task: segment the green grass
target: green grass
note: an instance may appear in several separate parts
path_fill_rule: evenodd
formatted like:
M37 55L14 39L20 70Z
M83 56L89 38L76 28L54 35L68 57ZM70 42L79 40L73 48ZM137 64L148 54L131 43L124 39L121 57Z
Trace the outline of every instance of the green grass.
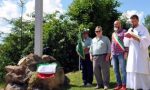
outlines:
M66 75L69 77L70 81L70 86L66 89L69 90L94 90L94 88L96 85L95 77L94 79L93 86L91 87L81 87L82 83L82 76L81 78L82 74L81 71L76 71L78 72L72 72ZM115 78L114 73L112 67L110 70L110 88L109 86L110 89L108 90L113 90L113 89L115 85ZM103 88L102 88L98 90L103 90Z
M4 90L1 88L4 88L5 84L1 82L0 85L0 90Z
M94 90L94 88L96 85L95 77L94 79L93 86L91 87L81 87L82 83L82 76L81 78L82 74L81 71L75 71L77 72L72 72L67 74L67 75L70 80L70 85L65 87L65 88L61 90ZM110 70L110 89L108 90L113 90L115 83L115 78L114 73L112 67ZM2 90L3 87L4 89L5 84L4 83L0 83L0 90ZM98 90L103 90L103 88L102 88Z

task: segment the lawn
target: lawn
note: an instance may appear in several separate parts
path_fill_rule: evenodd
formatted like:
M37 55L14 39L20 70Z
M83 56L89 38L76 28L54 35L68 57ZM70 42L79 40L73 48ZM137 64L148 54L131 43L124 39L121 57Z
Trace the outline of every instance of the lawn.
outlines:
M95 85L96 87L96 82L94 78L93 86L91 87L81 87L82 83L82 79L81 75L82 75L81 71L76 71L78 72L72 72L66 75L69 77L70 81L70 85L67 90L94 90ZM113 89L115 85L115 78L114 73L112 67L110 70L110 89L108 90L113 90ZM102 88L98 90L103 90L103 88Z
M6 85L4 83L0 83L0 90L4 90L2 88Z
M82 83L82 76L81 78L82 74L81 71L75 71L77 72L73 72L66 74L70 80L70 85L66 87L63 89L61 90L94 90L95 85L96 87L96 82L94 78L93 86L91 87L81 87ZM113 90L113 89L115 85L115 80L114 73L111 67L110 72L110 89L108 90ZM3 86L4 88L4 83L0 83L0 90L2 90ZM103 88L102 88L98 90L103 90Z

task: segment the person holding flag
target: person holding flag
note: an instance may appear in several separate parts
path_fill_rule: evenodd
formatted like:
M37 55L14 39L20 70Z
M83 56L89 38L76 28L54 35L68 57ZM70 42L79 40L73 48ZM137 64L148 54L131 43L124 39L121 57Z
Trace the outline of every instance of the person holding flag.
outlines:
M117 19L114 23L114 32L112 33L112 37L111 52L111 56L113 63L115 75L117 83L117 86L113 89L116 90L126 90L126 61L128 50L128 48L126 47L124 47L123 41L124 37L124 33L127 31L124 29L122 29L121 24L122 23L118 20ZM120 67L122 75L122 79L121 77L119 67Z
M92 63L90 59L89 50L91 43L92 40L89 36L89 29L84 29L84 30L81 36L83 37L81 38L80 39L77 46L77 52L80 57L81 57L81 61L79 62L81 62L82 74L83 86L92 86L93 78L93 68Z

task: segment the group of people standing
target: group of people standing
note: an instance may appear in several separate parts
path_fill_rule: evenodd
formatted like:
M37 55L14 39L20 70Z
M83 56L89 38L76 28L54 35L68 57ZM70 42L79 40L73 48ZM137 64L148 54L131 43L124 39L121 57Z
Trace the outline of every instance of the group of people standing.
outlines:
M103 30L101 26L97 26L95 29L95 33L96 35L92 40L89 36L88 30L84 30L82 35L83 37L83 44L85 55L85 59L81 61L82 68L82 72L83 86L91 86L93 81L93 75L94 73L96 79L97 85L94 89L104 88L104 90L106 90L109 88L110 78L110 60L114 61L113 62L113 66L117 84L114 88L114 90L127 90L127 88L136 90L140 89L145 90L150 90L150 63L148 51L148 48L150 44L150 35L148 31L144 26L139 24L139 19L137 15L132 15L130 19L131 19L131 23L132 27L128 30L123 29L119 20L114 21L114 31L112 34L112 40L110 41L108 37L103 35Z

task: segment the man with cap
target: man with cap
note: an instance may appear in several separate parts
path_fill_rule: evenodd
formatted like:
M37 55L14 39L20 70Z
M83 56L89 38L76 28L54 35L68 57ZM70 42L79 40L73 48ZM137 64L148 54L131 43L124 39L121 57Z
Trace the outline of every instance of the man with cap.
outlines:
M93 68L92 63L90 59L89 50L91 43L92 40L89 36L89 29L84 29L83 33L82 34L83 46L85 55L85 59L81 59L82 73L83 86L92 86L93 78Z

